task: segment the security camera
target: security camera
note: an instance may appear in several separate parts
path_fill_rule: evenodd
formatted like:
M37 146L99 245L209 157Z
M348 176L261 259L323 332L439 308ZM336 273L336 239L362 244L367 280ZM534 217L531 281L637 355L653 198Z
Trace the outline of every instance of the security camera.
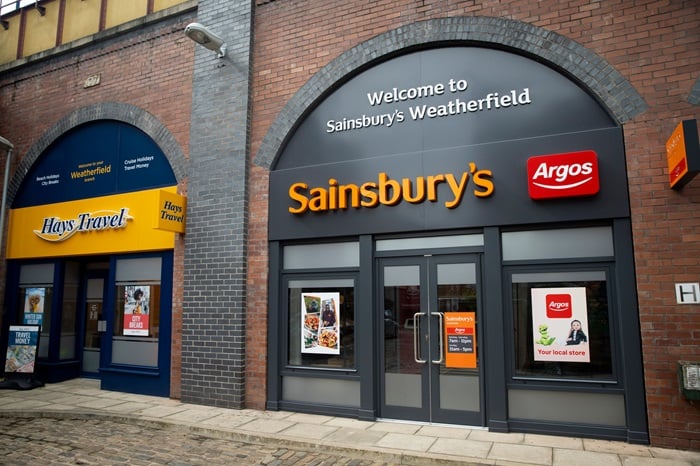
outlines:
M211 31L206 27L199 23L191 23L185 27L185 35L194 41L210 50L218 52L218 58L224 57L226 52L226 45L223 39Z

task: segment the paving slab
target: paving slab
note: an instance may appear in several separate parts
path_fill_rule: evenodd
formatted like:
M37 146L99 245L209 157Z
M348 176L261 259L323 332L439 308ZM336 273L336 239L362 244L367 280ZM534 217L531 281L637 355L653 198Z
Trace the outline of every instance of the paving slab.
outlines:
M416 451L427 452L436 440L436 438L416 435L412 435L396 433L388 433L377 442L377 446L381 447L407 451Z
M490 459L530 463L548 466L552 466L552 449L547 447L524 445L508 443L494 443L492 448L488 456Z
M492 442L486 442L462 439L438 438L430 448L428 451L443 454L456 455L464 457L484 459L488 458L488 456L493 446Z
M424 425L416 432L418 435L422 435L442 438L465 439L472 433L472 429L468 428L455 427L439 425Z
M325 440L352 446L361 447L375 446L386 434L386 433L364 429L338 428L336 431L328 435Z
M589 466L593 465L598 466L622 466L622 461L618 455L611 453L605 453L588 451L561 449L554 449L553 456L553 466Z

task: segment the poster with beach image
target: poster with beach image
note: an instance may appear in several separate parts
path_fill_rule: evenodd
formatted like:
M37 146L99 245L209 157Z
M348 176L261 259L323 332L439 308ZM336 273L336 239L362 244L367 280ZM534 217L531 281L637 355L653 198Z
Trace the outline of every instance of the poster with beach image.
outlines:
M23 323L29 325L42 325L44 312L46 289L42 287L43 288L25 288L25 298L23 319Z

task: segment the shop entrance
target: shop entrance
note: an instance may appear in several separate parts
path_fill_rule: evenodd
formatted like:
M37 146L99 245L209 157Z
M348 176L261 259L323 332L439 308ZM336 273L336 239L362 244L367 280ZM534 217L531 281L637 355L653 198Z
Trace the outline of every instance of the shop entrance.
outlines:
M104 313L104 299L106 295L106 288L108 273L105 269L105 271L91 271L85 276L83 289L85 290L84 308L84 333L82 357L82 374L88 377L98 377L99 373L101 352L103 341L103 336L106 331L106 316Z
M480 313L479 255L426 255L420 257L380 258L378 268L381 278L380 301L383 305L383 330L381 337L382 358L380 415L384 418L403 419L431 422L471 425L484 425L482 402L478 321Z

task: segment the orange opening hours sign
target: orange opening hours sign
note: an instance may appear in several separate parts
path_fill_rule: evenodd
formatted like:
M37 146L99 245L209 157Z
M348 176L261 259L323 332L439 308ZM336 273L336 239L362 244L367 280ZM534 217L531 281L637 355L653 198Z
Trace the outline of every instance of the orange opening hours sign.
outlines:
M453 368L477 368L476 345L476 319L475 312L444 312L445 361L446 367Z

